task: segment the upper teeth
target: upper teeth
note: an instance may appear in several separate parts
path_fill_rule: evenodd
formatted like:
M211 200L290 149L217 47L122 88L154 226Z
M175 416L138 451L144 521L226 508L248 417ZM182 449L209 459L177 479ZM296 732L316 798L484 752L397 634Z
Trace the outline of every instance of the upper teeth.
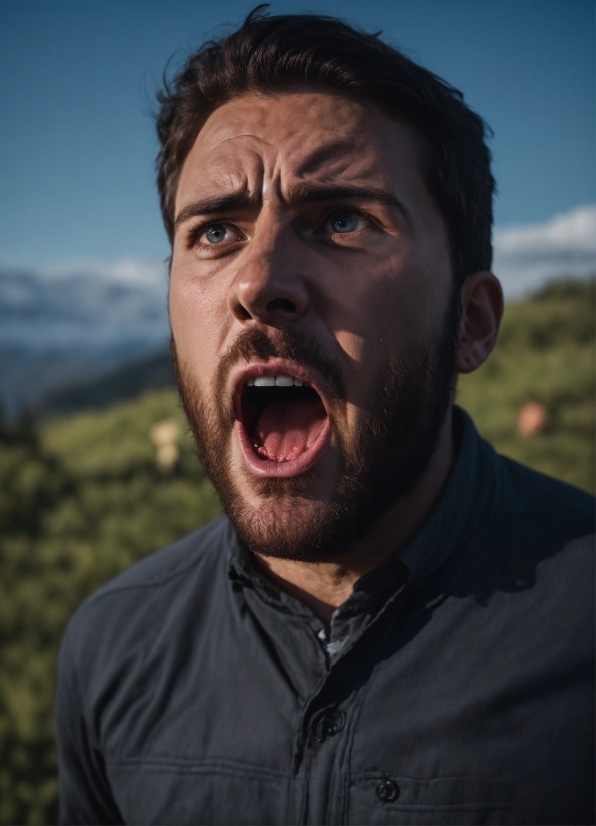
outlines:
M286 375L281 375L279 376L262 376L252 377L247 380L248 386L267 387L278 386L282 387L297 386L303 386L304 383L301 379Z

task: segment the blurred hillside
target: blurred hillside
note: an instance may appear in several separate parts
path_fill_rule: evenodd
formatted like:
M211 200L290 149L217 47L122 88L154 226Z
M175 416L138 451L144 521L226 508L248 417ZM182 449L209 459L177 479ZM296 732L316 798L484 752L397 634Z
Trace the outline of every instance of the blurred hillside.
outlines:
M595 282L557 281L531 298L507 305L497 346L488 361L475 373L460 378L456 402L471 413L482 435L492 443L499 452L546 473L593 492L595 487L595 356L594 341L595 309ZM522 406L535 402L543 407L547 415L544 429L532 437L525 437L518 432L517 422Z
M175 384L169 349L166 348L127 362L123 365L90 380L75 382L61 387L42 397L38 410L39 414L46 416L63 415L84 410L107 408L117 402L137 397L149 390L167 387L173 388Z
M57 785L52 720L54 662L61 635L69 617L84 597L130 564L215 517L219 504L194 455L192 444L174 391L162 388L104 409L80 413L40 423L0 429L0 823L52 823L56 817ZM480 430L503 453L593 492L594 486L594 283L561 281L528 300L508 305L497 350L482 369L459 380L458 403L470 411ZM527 403L537 404L542 417L523 436L519 429L519 414ZM110 383L94 397L88 386L85 405L104 404ZM139 390L151 384L150 369L143 381L132 376Z

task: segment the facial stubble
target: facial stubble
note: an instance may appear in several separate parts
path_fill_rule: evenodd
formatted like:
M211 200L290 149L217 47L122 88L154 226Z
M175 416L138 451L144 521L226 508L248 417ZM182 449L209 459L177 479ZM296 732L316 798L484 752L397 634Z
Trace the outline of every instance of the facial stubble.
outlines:
M333 441L339 457L337 484L331 496L315 496L317 468L295 478L253 478L249 481L260 504L256 509L245 500L233 477L231 465L231 441L235 422L231 403L222 393L230 367L242 360L283 358L314 367L323 373L332 392L331 408L337 410L346 404L339 366L322 351L318 342L289 327L270 331L246 330L222 358L208 394L201 393L185 364L180 363L173 338L171 349L178 390L197 446L198 456L238 536L249 549L264 556L311 562L326 560L346 552L363 537L398 499L407 496L414 490L427 469L438 446L440 434L453 397L459 305L454 292L441 329L427 346L412 351L406 358L388 360L371 388L369 409L357 434L345 433L332 415Z

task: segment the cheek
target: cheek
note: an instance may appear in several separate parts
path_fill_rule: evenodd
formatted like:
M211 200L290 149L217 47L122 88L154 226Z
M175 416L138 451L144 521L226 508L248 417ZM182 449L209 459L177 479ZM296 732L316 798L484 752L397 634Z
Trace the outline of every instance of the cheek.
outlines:
M344 267L334 283L329 285L329 326L349 361L354 363L355 368L371 368L386 355L388 346L408 342L417 326L412 316L414 308L418 305L416 280L408 270L404 254L381 255L378 261L355 257L350 267Z
M437 262L431 267L426 260L417 260L405 250L390 256L385 256L373 267L368 260L366 268L343 273L342 285L334 285L336 296L333 318L333 333L342 351L351 376L354 395L362 400L366 394L367 377L376 376L390 358L402 359L415 348L425 345L434 336L442 323L450 292L450 270Z
M435 335L442 324L451 293L451 277L450 270L440 265L433 267L423 262L417 263L404 270L388 273L377 298L376 313L381 322L388 353L398 358L415 348L426 345Z
M348 267L344 265L334 278L327 280L328 309L327 325L340 350L344 371L348 419L357 418L368 410L371 400L371 387L382 368L386 365L391 349L391 339L396 330L403 330L397 310L399 290L402 283L402 261L399 255L389 257L385 254L376 261L371 261L370 256L354 256Z
M225 306L225 291L222 287L222 282L214 278L202 279L190 268L178 266L173 263L169 292L169 309L171 326L178 354L193 374L208 377L216 368L225 336L226 321Z

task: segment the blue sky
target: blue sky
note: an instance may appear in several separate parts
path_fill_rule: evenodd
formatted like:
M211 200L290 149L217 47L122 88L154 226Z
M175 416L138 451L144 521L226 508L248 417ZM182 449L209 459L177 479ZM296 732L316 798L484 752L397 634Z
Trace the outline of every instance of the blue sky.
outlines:
M75 260L166 257L168 248L159 217L153 167L157 146L150 114L164 66L173 54L174 64L205 39L223 34L227 24L238 24L253 5L252 1L219 3L191 0L0 0L0 181L0 261L38 265ZM500 193L496 205L497 225L538 223L595 199L594 124L594 4L583 0L401 0L327 1L311 4L286 0L272 4L272 13L316 11L337 15L370 31L383 30L383 37L463 90L467 101L487 120L495 132L492 147Z

